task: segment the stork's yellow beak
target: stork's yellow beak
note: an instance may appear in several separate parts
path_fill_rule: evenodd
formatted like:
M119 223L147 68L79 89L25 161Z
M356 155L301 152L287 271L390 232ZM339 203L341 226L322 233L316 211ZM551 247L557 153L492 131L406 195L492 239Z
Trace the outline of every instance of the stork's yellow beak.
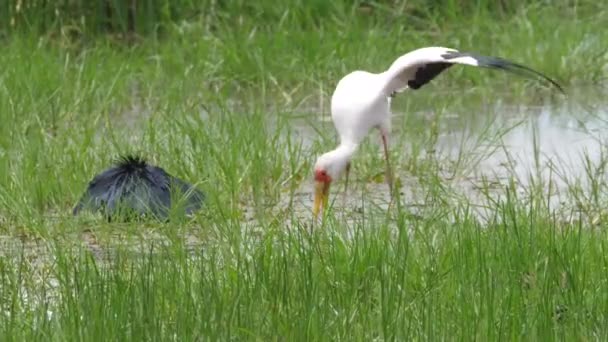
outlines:
M315 193L313 207L313 214L316 220L321 209L323 209L327 207L328 200L329 194L330 182L326 182L316 181L315 186Z

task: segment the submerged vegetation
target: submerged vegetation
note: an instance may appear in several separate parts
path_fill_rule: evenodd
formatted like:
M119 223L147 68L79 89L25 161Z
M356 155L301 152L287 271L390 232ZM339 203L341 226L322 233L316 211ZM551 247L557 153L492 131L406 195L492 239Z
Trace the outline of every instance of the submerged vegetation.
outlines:
M607 206L604 96L608 65L608 8L596 1L380 1L374 2L304 1L32 1L12 0L0 8L0 234L0 334L8 340L194 340L207 339L271 340L604 339L608 336ZM329 117L329 98L338 79L351 70L383 71L400 54L427 45L440 45L518 60L559 80L565 87L567 97L517 77L465 67L453 68L424 88L395 98L392 158L404 193L389 209L379 147L373 133L354 159L348 198L342 198L343 187L337 183L333 205L322 221L313 226L310 212L311 168L316 156L337 142ZM90 180L120 155L139 154L176 177L187 180L205 192L205 208L188 220L165 222L108 222L99 215L72 216L71 211ZM489 150L507 153L518 143L527 159L488 164ZM546 161L547 143L571 163L566 167L557 160ZM571 127L556 129L560 112ZM519 129L529 121L541 122L535 130ZM593 143L579 145L582 136L590 136Z

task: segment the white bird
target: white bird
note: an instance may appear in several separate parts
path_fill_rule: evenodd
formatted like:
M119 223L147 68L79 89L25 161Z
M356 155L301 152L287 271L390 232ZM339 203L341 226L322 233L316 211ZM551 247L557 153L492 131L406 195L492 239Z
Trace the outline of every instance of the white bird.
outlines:
M387 71L379 73L372 73L364 71L355 71L342 78L338 83L331 99L331 111L332 119L340 138L340 143L337 148L320 156L314 167L315 191L313 214L316 218L321 208L326 207L331 183L346 172L345 186L347 186L350 161L358 146L373 127L379 129L383 143L386 166L386 179L392 194L393 186L388 150L388 142L391 123L390 100L394 95L407 89L417 90L454 64L459 64L503 70L528 77L534 77L553 85L563 92L559 84L543 74L528 67L501 58L484 56L443 47L425 47L410 52L396 59Z

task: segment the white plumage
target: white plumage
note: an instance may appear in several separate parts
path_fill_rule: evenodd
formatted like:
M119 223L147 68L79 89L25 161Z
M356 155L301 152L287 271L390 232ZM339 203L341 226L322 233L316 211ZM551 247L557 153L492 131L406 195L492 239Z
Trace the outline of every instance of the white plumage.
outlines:
M386 163L387 183L392 191L392 178L388 152L388 141L391 123L390 102L392 96L407 89L418 89L430 81L446 69L455 64L459 64L503 70L524 76L537 78L555 86L562 92L562 88L557 83L546 76L528 67L500 58L484 56L443 47L424 47L410 52L400 57L385 71L377 74L364 71L355 71L343 77L338 83L331 99L331 111L332 119L340 139L340 145L335 149L320 156L314 167L316 185L313 212L316 217L320 208L327 205L330 183L346 172L346 184L348 180L348 172L350 168L350 161L359 144L367 135L372 128L378 128L382 138Z

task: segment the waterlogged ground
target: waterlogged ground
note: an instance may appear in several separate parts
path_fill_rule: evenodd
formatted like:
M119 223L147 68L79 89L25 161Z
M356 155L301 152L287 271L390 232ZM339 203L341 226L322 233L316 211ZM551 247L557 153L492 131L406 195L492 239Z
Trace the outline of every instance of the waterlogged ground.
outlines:
M7 340L348 340L608 340L608 249L605 133L608 122L606 51L608 11L602 1L512 2L479 1L463 7L460 1L448 1L441 8L421 1L377 2L359 9L350 2L302 2L211 3L179 22L160 24L159 35L137 37L136 42L124 41L111 32L98 37L87 30L88 21L46 21L30 3L27 27L16 23L2 32L0 83L0 263L0 336ZM395 98L391 156L400 191L392 203L386 186L380 137L373 131L355 156L348 193L341 182L333 184L330 211L312 226L312 166L317 156L338 144L329 116L329 97L337 79L353 69L381 72L404 52L428 45L442 45L513 60L543 72L563 85L567 95L509 74L455 66L418 91L406 92ZM193 182L208 194L206 209L191 219L160 222L111 223L95 215L71 216L71 210L90 179L122 154L137 153L181 178Z
M460 210L464 210L463 202L481 223L496 220L496 209L506 196L517 196L524 205L530 196L541 196L559 221L566 222L582 218L592 225L601 223L605 216L601 193L606 192L606 138L602 134L608 127L608 105L600 101L567 101L561 100L542 105L528 106L503 105L499 100L493 104L450 111L449 107L439 112L394 110L392 156L400 161L395 168L400 189L398 200L414 217L425 217L428 208L439 201ZM149 252L162 253L162 248L153 247L181 243L195 256L200 255L221 236L206 236L198 230L181 230L172 237L158 230L155 225L139 227L137 231L127 225L124 231L116 224L109 235L99 231L104 222L92 215L82 227L54 242L25 234L18 237L0 237L0 255L24 263L28 269L29 285L22 289L23 306L34 308L59 296L60 284L53 271L58 262L54 249L88 252L102 266L113 259L118 249L138 258ZM373 133L354 160L351 181L346 197L341 181L333 186L330 216L334 215L348 223L360 221L370 213L390 213L390 196L382 175L384 168L379 137ZM311 222L313 180L301 181L301 186L293 192L283 191L277 204L268 209L277 220L283 220L285 229L310 229L311 225L302 226L302 222ZM319 138L319 133L332 138L333 127L326 113L322 114L311 113L313 120L294 119L290 138L298 141L308 150ZM264 222L258 222L256 210L245 202L242 206L243 216L239 223L247 238L241 243L254 243L263 237ZM413 117L425 122L428 129L423 138L400 133ZM50 308L47 315L52 318L54 311ZM57 215L60 219L70 213ZM55 224L51 216L49 225Z
M582 217L591 225L600 224L605 217L606 178L605 167L607 161L605 132L608 127L608 106L599 95L586 99L580 95L575 98L551 100L539 105L521 105L505 104L499 99L466 106L446 106L437 111L408 109L406 96L394 108L391 154L396 162L394 168L398 181L400 203L412 216L424 219L430 208L437 204L454 208L454 214L466 207L480 222L489 223L496 219L498 204L508 196L516 196L524 206L529 196L541 196L560 222L568 222ZM59 296L59 282L53 274L58 262L54 249L88 252L102 266L112 261L118 249L137 259L148 252L162 253L162 246L182 243L193 257L204 255L206 247L223 238L186 229L170 236L154 227L113 224L111 228L98 217L92 215L80 222L81 227L56 239L28 234L0 237L0 256L24 262L31 278L28 286L23 287L24 305L34 308ZM353 234L348 228L366 217L391 214L391 199L383 177L384 167L378 133L373 131L354 159L348 191L345 197L343 182L333 184L330 213L346 224L345 237ZM303 151L312 155L313 145L324 139L328 151L335 145L335 133L327 112L327 103L312 109L295 108L296 115L290 121L288 139L303 146ZM270 218L284 222L284 229L311 229L313 184L311 178L301 180L298 189L282 192L276 204L269 207ZM267 222L260 222L254 207L243 201L241 219L234 222L245 234L244 244L258 244ZM131 129L138 129L138 123L149 118L146 109L136 107L124 115ZM54 213L48 217L48 226L70 224L69 213ZM207 120L208 114L204 111L200 115ZM422 127L419 131L408 126ZM49 318L55 313L48 310ZM268 124L274 126L271 117Z
M579 217L578 203L588 202L593 196L605 191L606 136L601 133L606 131L608 112L605 106L600 106L591 113L585 111L584 107L576 106L572 108L521 108L515 109L522 121L492 142L474 148L464 154L473 155L475 159L462 175L456 178L456 187L462 195L471 198L473 204L481 206L489 200L498 201L504 194L504 189L512 182L516 193L524 198L534 194L543 196L549 208L562 213L567 218L571 215ZM438 149L445 155L447 160L454 160L465 150L460 145L457 137L445 137L440 143ZM477 190L482 190L487 187L496 189L488 194L484 191L480 194ZM582 213L597 215L601 214L597 211Z
M582 208L581 203L588 202L598 196L598 192L606 191L606 176L604 171L606 160L606 138L603 133L608 127L608 104L576 102L569 104L530 106L496 105L490 108L480 108L470 112L470 117L464 118L457 113L442 113L441 123L435 128L438 132L431 145L418 151L418 158L432 160L435 169L428 172L410 172L396 166L395 170L400 182L400 200L415 213L427 205L429 186L430 173L436 171L437 179L442 185L444 199L456 205L466 199L482 221L491 220L497 204L509 191L525 202L526 197L539 195L545 198L547 207L559 214L566 220L583 215L592 215L592 221L596 223L602 213L600 208ZM346 197L343 184L337 183L333 189L334 196L333 207L335 212L361 213L365 205L387 210L391 200L387 185L383 183L382 173L384 165L381 155L380 138L373 131L370 140L377 144L378 158L375 166L379 176L372 179L362 179L355 163L351 172L351 183ZM398 135L400 119L409 114L397 111L394 114L394 134L392 152L395 156L412 154L412 147L406 135ZM313 186L312 182L307 182L295 195L295 210L303 217L310 216ZM305 145L315 138L315 131L303 125L300 129L300 136L305 140ZM329 119L323 117L322 121L331 129ZM426 113L412 113L422 117Z
M492 214L497 205L508 193L516 196L525 203L526 196L540 196L546 199L547 207L559 214L564 221L582 214L597 223L603 213L599 202L596 207L589 207L600 191L605 191L606 137L601 134L608 128L608 105L601 101L602 96L597 94L586 98L580 95L541 105L507 105L498 100L480 106L470 105L452 112L448 106L440 112L394 109L391 148L392 158L398 161L393 167L399 189L398 201L415 215L421 215L421 210L440 197L445 202L456 206L464 201L482 222L493 219ZM390 202L394 204L384 180L384 162L378 133L373 131L354 158L349 187L346 192L341 180L332 186L331 206L334 214L350 219L360 216L367 210L388 211ZM325 102L313 107L307 106L291 121L289 138L315 158L312 147L323 135L326 141L336 138ZM268 209L284 218L312 219L313 179L303 179L296 191L282 191L278 204ZM147 109L138 107L121 116L131 128L137 129L137 123L148 119ZM423 139L402 133L407 128L413 116L426 131ZM257 223L255 209L242 202L243 224L254 227ZM86 244L93 246L89 229L83 229L82 238ZM70 213L54 213L51 217L65 218ZM2 250L12 250L11 243L4 243ZM363 150L375 152L373 161ZM333 148L337 142L326 143L326 150ZM204 110L201 114L204 120L209 114ZM196 244L198 240L191 237L189 243ZM100 218L92 216L91 223ZM438 183L442 192L436 192Z

